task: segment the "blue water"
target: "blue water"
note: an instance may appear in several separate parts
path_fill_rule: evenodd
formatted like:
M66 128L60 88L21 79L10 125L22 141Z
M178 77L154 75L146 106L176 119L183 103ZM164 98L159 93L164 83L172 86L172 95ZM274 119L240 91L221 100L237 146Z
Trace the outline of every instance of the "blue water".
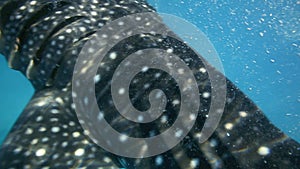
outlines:
M28 80L18 71L9 68L5 59L4 56L0 55L0 91L1 95L0 100L0 145L7 134L15 121L22 111L30 99L34 91L32 86Z
M280 2L276 1L229 1L219 1L219 0L199 2L196 0L175 1L159 0L150 0L149 2L160 12L172 14L185 19L195 25L206 34L215 47L223 64L226 76L232 81L258 105L272 122L290 136L299 141L300 141L300 31L299 21L300 15L300 5L296 0ZM1 95L0 100L0 144L34 92L33 88L25 77L18 72L8 68L4 57L0 56L0 91Z
M287 134L300 142L300 18L300 3L295 0L280 1L260 1L256 0L248 1L233 1L221 0L208 1L186 0L182 1L150 0L149 2L160 12L175 15L185 19L198 27L201 31L205 33L216 49L223 64L226 76L235 84L259 106L273 123Z

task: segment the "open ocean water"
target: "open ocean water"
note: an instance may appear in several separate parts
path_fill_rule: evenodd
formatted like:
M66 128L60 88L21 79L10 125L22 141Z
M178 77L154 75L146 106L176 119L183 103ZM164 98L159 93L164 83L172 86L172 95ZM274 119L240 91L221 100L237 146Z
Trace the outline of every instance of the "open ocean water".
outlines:
M175 15L182 18L195 25L209 38L218 53L223 65L225 71L225 75L258 105L272 122L290 136L300 142L300 23L300 1L295 0L277 1L260 1L256 0L248 1L221 1L217 0L211 1L184 0L186 1L154 0L148 1L160 12ZM9 69L4 57L0 56L0 63L0 143L1 143L33 94L33 88L27 79L19 72Z

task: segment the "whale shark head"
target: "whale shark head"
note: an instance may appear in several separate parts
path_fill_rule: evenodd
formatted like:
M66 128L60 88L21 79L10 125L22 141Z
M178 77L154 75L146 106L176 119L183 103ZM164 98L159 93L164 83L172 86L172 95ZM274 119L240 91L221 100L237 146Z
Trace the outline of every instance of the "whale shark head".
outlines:
M74 86L78 89L85 88L89 84L89 80L72 83L73 73L83 49L94 52L101 49L92 48L93 43L89 40L100 38L97 42L104 47L111 45L111 41L105 41L106 34L98 34L105 26L122 17L129 15L155 11L146 1L80 0L59 0L45 1L25 0L19 1L10 0L0 2L0 29L1 33L0 42L0 51L6 58L10 67L20 71L28 78L35 88L35 94L22 113L11 130L1 148L0 155L0 168L158 168L296 168L300 160L300 145L271 124L258 107L245 95L219 72L203 60L197 59L197 54L186 44L175 38L153 32L136 34L132 31L132 36L120 40L115 46L111 46L101 63L93 62L89 59L83 60L83 67L79 67L77 73L84 73L89 71L89 66L95 64L100 65L92 78L96 101L101 112L92 117L91 121L83 121L81 116L77 112L78 105L74 102L80 93L73 92ZM118 141L127 142L125 135L137 138L155 137L167 131L175 123L184 100L180 94L181 86L177 84L176 78L168 76L174 71L182 75L184 71L181 67L163 70L159 70L149 67L143 67L141 71L134 76L129 87L129 98L133 106L138 110L145 111L151 109L151 92L159 88L167 98L161 101L165 107L162 114L155 121L148 123L136 123L123 117L114 106L113 91L120 95L125 94L125 89L111 90L113 84L112 77L119 64L123 61L131 70L137 66L144 56L150 57L150 53L140 52L141 50L159 48L165 50L170 56L167 60L177 54L195 76L198 91L196 95L200 101L197 106L198 114L189 118L195 120L195 124L180 142L167 151L142 158L146 150L141 148L138 152L139 158L119 155L100 146L98 140L90 136L95 132L96 134L107 133L107 128L101 126L92 131L82 126L93 126L93 121L98 122L104 118L117 131L122 134ZM225 85L218 87L226 92L222 117L217 127L207 140L200 142L205 134L200 132L203 127L212 128L211 123L206 124L214 97L213 92L217 90L212 84L212 77L219 81L224 78ZM130 152L135 151L134 147L139 145L123 146L110 141L110 135L103 138L110 146ZM117 22L118 29L112 29L117 32L109 36L118 39L116 35L122 34L132 22ZM80 98L87 114L92 111L92 102L90 98ZM160 22L159 18L150 18L149 22L145 22L144 27ZM158 145L151 147L147 147L147 151L162 148ZM177 130L173 135L180 137L183 131ZM128 55L135 59L130 62L125 62ZM209 76L208 70L214 71L214 77ZM165 142L171 142L171 138L165 137ZM146 18L134 17L138 21ZM188 79L184 84L194 81ZM158 92L153 97L160 96ZM135 118L142 121L144 118Z

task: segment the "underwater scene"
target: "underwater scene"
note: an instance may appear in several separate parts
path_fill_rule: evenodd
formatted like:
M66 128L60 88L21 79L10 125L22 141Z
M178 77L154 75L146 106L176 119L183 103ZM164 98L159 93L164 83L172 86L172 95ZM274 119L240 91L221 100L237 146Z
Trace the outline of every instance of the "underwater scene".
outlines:
M207 1L183 0L0 0L0 149L0 169L13 168L35 169L58 168L189 168L233 169L242 168L298 169L300 165L300 16L300 0L260 0L243 1L211 0Z

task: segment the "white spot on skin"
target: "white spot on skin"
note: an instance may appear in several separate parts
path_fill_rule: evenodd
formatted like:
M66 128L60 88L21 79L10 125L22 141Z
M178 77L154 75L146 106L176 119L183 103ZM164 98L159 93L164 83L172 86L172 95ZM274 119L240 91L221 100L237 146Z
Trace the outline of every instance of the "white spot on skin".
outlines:
M184 74L184 69L181 68L176 71L180 74Z
M231 123L227 123L223 126L228 130L232 130L233 126L233 124Z
M165 116L162 116L161 121L161 123L166 123L168 119L167 116L163 115Z
M79 29L81 32L85 32L86 30L86 28L84 27L79 27Z
M145 89L149 88L150 86L149 82L148 84L147 82L144 86Z
M140 115L139 117L138 115L138 121L141 122L143 121L144 117Z
M56 41L52 40L54 41L51 41L51 45L54 46L56 46Z
M199 164L199 159L193 159L190 161L190 165L192 168L196 168Z
M201 138L201 133L199 132L194 135L194 136L199 139Z
M65 38L65 36L62 36L62 35L57 38L60 40L64 40Z
M270 149L269 148L265 146L262 146L258 148L257 153L262 156L265 156L269 154L270 153Z
M124 22L120 21L121 22L118 22L119 27L120 26L124 25Z
M59 154L54 154L52 158L53 159L57 159L59 156Z
M161 74L160 73L156 73L155 76L157 78L161 76Z
M205 68L201 68L198 70L202 73L206 73L206 69Z
M73 132L72 135L75 139L76 138L80 136L80 133L78 132Z
M108 10L106 8L102 7L101 6L100 11L103 11Z
M58 127L52 127L51 130L51 132L56 133L60 131L60 128Z
M157 156L155 159L155 164L157 165L161 165L163 162L163 158L161 156Z
M46 128L45 127L41 127L40 126L39 131L42 132L46 131Z
M183 131L182 130L178 130L177 132L176 130L175 137L180 137L183 133Z
M94 53L95 51L95 49L91 48L89 48L88 51L88 53ZM86 67L84 67L83 70L88 68ZM87 71L85 70L86 71L81 71L84 73Z
M30 5L36 5L37 3L37 1L32 1L31 0Z
M62 98L58 97L54 100L56 101L60 104L63 104L64 102Z
M103 160L104 162L109 163L112 161L109 157L104 157Z
M31 135L33 132L34 131L30 128L27 128L25 132L26 135Z
M206 92L203 93L203 98L207 98L206 99L210 97L210 93Z
M45 105L46 103L46 101L42 100L37 103L36 104L37 106L41 106L40 107Z
M38 157L44 156L46 154L46 150L43 148L39 149L35 152L36 157L37 156Z
M28 11L29 13L33 13L34 11L34 9L33 8L29 8Z
M149 67L146 66L142 68L142 72L145 72L149 70Z
M38 143L38 139L33 139L31 142L32 145L34 145Z
M58 114L60 112L56 109L52 109L51 112L53 114Z
M78 149L74 152L75 156L80 156L84 155L85 151L84 149L80 148Z
M12 152L16 153L16 154L21 152L22 151L22 147L19 147L13 150L15 151Z
M167 48L167 53L173 53L173 49L169 48L168 50Z
M97 16L98 15L96 11L91 11L91 15L93 16Z
M120 39L120 36L116 35L112 36L115 38L113 39Z
M89 101L88 97L85 97L84 100L84 104L87 105L88 105Z
M194 114L192 114L189 116L190 120L195 120L196 119L196 115Z
M70 126L75 126L75 122L71 121L69 123Z
M128 136L127 136L123 134L122 135L121 134L119 138L121 142L125 142L128 138Z
M243 111L240 111L239 114L241 117L247 117L247 112Z
M69 144L67 142L63 142L61 145L63 147L65 147Z
M175 100L172 102L173 106L177 105L181 102L180 101L176 99L177 100Z
M118 92L119 95L123 95L125 93L125 89L124 88L120 88Z
M213 139L209 142L211 147L216 147L218 144L218 142L214 139Z
M26 6L22 6L18 9L23 10L27 9L26 8Z
M66 33L71 33L72 31L72 29L68 29L67 28Z
M104 116L102 112L101 111L98 115L98 117L97 117L100 122L102 120Z
M94 83L98 83L100 81L101 77L98 73L94 78Z
M113 60L116 59L117 55L116 52L111 52L113 53L110 53L109 57L111 57L109 58Z

